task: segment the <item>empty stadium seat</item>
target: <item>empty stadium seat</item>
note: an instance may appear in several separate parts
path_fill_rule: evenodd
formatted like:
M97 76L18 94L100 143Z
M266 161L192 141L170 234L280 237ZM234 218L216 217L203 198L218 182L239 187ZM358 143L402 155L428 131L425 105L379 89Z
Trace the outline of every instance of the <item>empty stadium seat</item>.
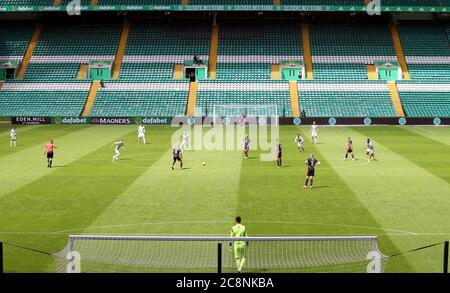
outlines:
M9 24L0 24L0 57L7 59L22 59L28 46L30 40L33 33L33 26L31 25L15 23Z
M2 90L0 97L0 116L79 116L86 100L86 91L71 91L67 90L53 91L55 90L47 91L42 90L26 91L18 91Z
M404 110L407 116L418 117L450 117L450 91L448 92L399 92Z
M448 46L449 42L444 29L441 25L420 24L400 24L399 29L399 33L401 40L404 53L407 59L411 56L417 56L421 57L432 56L439 56L450 57L450 51Z
M179 82L171 84L158 84L146 83L132 84L110 83L107 88L99 91L93 106L90 112L90 116L159 116L181 116L185 114L188 91L188 87L186 82Z

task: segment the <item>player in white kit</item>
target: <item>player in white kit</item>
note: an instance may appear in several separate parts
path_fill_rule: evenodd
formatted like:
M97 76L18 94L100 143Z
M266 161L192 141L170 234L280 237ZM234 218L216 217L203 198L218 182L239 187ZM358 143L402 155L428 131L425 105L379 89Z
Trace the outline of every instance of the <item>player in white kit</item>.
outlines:
M10 132L10 144L11 148L13 145L15 148L16 144L16 129L14 128L12 128Z
M142 140L143 144L146 144L145 132L146 130L145 131L145 126L142 124L141 123L138 127L138 144L140 144Z
M313 144L317 143L318 131L318 124L317 126L314 120L313 123L311 127L311 136L312 142Z
M369 157L368 160L370 162L372 158L375 162L376 158L375 160L374 150L374 146L371 140L368 137L366 147L366 153L368 156Z
M112 158L112 161L114 161L118 160L120 155L120 151L123 147L124 150L124 144L123 140L119 140L121 141L116 141L118 142L113 143L113 147L115 147L115 154Z
M183 132L182 141L181 147L183 151L185 151L189 149L189 134L187 132Z
M304 151L304 145L303 147L304 141L304 140L300 134L297 134L294 141L295 141L295 142L297 146L298 151L300 152Z

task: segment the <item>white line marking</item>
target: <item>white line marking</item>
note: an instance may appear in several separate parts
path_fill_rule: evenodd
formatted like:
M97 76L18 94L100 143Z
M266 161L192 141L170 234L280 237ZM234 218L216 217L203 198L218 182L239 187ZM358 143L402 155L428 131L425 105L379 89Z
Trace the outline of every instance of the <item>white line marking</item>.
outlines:
M56 233L65 233L79 231L93 230L104 229L117 228L132 227L141 226L160 225L197 224L225 223L232 224L230 221L173 221L171 222L152 222L138 223L122 224L112 225L98 226L79 228L65 230L53 232ZM418 233L407 231L386 228L365 226L325 223L304 222L282 221L245 221L248 223L260 223L273 224L308 225L330 226L335 227L346 227L362 229L371 229L387 231L412 235L418 235Z

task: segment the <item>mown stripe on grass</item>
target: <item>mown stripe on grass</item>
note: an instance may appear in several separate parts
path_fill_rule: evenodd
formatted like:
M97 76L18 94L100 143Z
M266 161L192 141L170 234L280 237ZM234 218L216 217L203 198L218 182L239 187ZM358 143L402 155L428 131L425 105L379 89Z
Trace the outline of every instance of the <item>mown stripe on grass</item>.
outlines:
M348 128L323 128L321 132L320 143L316 146L323 156L334 158L344 158L347 136L352 138L357 161L330 160L330 164L334 167L339 175L359 198L381 227L409 231L419 234L424 233L436 233L450 231L450 199L443 196L450 186L446 182L434 176L393 150L400 145L396 143L392 149L386 147L386 143L391 139L404 135L403 131L390 127L386 128L380 127L365 128L358 127ZM407 238L390 236L396 246L402 251L428 244L443 237L425 237ZM439 268L425 260L410 259L410 263L416 271L432 271ZM373 140L375 147L375 154L378 161L368 163L365 153L365 144L368 136ZM414 134L406 132L410 147L409 152L417 152L424 147ZM401 265L395 265L395 270L402 270ZM366 161L367 165L360 166L360 162ZM355 168L346 168L353 165Z
M237 202L237 191L240 172L240 154L235 152L224 152L190 151L184 153L185 170L171 170L172 157L171 150L168 150L112 203L109 208L96 219L84 233L134 234L154 235L175 234L183 235L202 234L211 234L228 235L228 225L222 222L228 220L232 221ZM207 162L206 166L202 166L203 161ZM220 158L216 162L214 158Z
M0 232L50 232L82 226L86 226L124 189L137 177L141 169L133 169L125 170L124 174L118 174L111 162L112 149L111 144L114 140L122 137L127 134L134 139L134 130L129 127L107 127L98 126L83 128L58 139L60 148L56 157L56 168L49 170L42 163L43 153L38 160L30 150L25 151L30 157L23 160L18 154L10 156L11 161L7 165L12 166L15 176L2 175L2 181L9 184L2 184L1 190L3 195L0 199ZM4 241L52 252L59 250L65 245L67 238L61 235L33 235L0 233ZM49 259L36 254L34 258L25 258L29 253L19 249L6 246L6 271L43 271L48 265Z
M55 143L58 147L55 153L54 164L52 169L47 168L47 160L44 155L44 141L40 144L35 144L20 151L1 158L0 159L0 165L9 167L7 168L0 168L0 176L1 180L0 191L0 197L33 182L34 181L59 169L67 167L73 162L99 148L116 137L131 131L129 128L105 128L100 126L98 127L70 127L66 130L58 127L48 129L48 133L55 135ZM56 136L56 132L61 131L62 136ZM44 129L40 128L35 130L40 132Z
M402 129L409 131L435 141L439 143L444 144L448 146L450 146L450 127L446 126L437 127L433 126L403 126Z
M389 134L391 135L383 135L383 133L376 129L370 129L363 128L359 129L359 132L365 135L371 135L382 143L386 147L400 156L447 182L450 183L450 158L446 155L450 153L450 145L431 139L419 134L414 134L410 131L396 126ZM428 189L435 186L433 185L425 187Z
M293 127L284 127L280 139L283 145L283 154L284 166L280 169L276 168L275 162L262 162L257 159L243 162L240 184L239 207L238 211L248 223L248 230L251 235L375 235L381 232L380 226L354 192L332 167L328 159L334 159L321 154L316 147L311 145L308 140L308 129ZM315 153L322 163L317 169L313 190L303 189L305 179L306 167L304 162L311 153ZM306 152L299 153L294 143L295 134L301 132L306 140L305 144ZM388 237L383 239L385 249L398 251ZM403 262L405 269L409 269L408 263ZM287 221L291 224L282 224ZM266 167L271 167L270 172Z
M35 130L39 128L45 126L43 125L16 125L4 124L0 124L0 136L3 140L3 137L5 137L9 138L10 136L10 130L13 128L15 128L17 133L24 133L31 130Z
M16 147L10 147L9 127L7 133L0 137L0 139L4 142L0 144L0 159L20 152L25 150L31 147L38 146L42 148L47 143L49 139L57 139L62 136L73 132L76 126L68 126L64 127L62 126L36 125L30 126L22 126L17 129L17 136Z

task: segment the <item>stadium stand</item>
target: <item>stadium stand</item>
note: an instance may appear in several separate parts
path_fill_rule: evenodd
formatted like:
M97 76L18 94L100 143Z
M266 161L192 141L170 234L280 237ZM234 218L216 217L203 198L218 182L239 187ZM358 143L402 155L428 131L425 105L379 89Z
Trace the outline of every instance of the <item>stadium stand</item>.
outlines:
M207 60L211 32L210 27L201 25L157 24L148 25L142 24L132 24L123 62L118 81L108 81L108 87L99 91L89 116L122 116L126 115L177 116L185 115L189 88L188 81L173 82L173 72L175 65L192 59L194 55L199 54L203 60Z
M314 65L314 73L315 79L320 80L341 80L345 79L350 80L361 80L359 81L367 80L367 72L365 64L361 64L343 63L342 64L336 63L318 63Z
M89 84L78 84L54 83L29 83L25 84L19 83L5 83L2 89L0 101L0 116L61 116L78 116L86 100L86 92L89 88Z
M423 117L430 116L449 116L450 91L447 86L450 82L450 54L448 34L448 28L439 25L425 24L400 24L399 28L399 32L412 80L411 82L403 81L398 82L399 93L406 115L411 116Z
M447 60L450 55L450 51L448 46L449 42L444 27L440 25L424 24L399 24L399 31L402 43L404 52L407 58L407 63L419 63L422 61L430 61L436 63L440 60Z
M300 26L296 24L290 24L275 23L271 24L252 24L236 25L230 24L222 25L220 30L219 57L223 57L218 62L231 62L235 61L240 62L248 61L253 62L257 62L259 58L264 62L278 62L284 58L300 58L302 55L302 50L300 34Z
M409 71L411 75L414 79L439 79L446 80L450 81L450 64L409 64Z
M33 81L46 82L62 82L75 81L79 66L79 64L73 63L30 63L25 76L25 80Z
M90 82L77 80L77 74L80 64L87 63L91 60L112 60L116 51L120 26L116 25L66 25L45 25L24 76L24 81L15 81L6 83L2 89L2 115L9 115L64 116L79 116L85 103L90 86ZM8 28L8 35L12 32ZM29 39L29 34L24 36Z
M30 40L33 33L33 26L25 24L0 24L0 59L5 60L21 60L23 57L28 46Z
M396 55L388 25L365 24L351 25L335 25L317 24L311 26L311 44L314 64L319 63L362 64L372 64L376 61L396 61Z
M0 112L2 116L73 116L78 116L85 100L85 92L73 91L54 91L48 92L40 90L39 91L17 92L6 90L4 90L0 104L1 108Z
M212 30L210 25L175 23L136 23L131 25L118 80L108 80L106 88L100 88L89 115L94 116L182 116L189 112L198 115L213 115L214 104L277 105L277 115L290 116L301 108L309 117L322 116L347 117L370 116L397 116L386 81L368 81L366 66L378 61L397 61L397 56L388 24L329 25L325 24L312 24L309 32L314 74L314 80L302 80L297 83L299 107L293 103L292 89L287 81L272 79L271 69L282 61L303 61L302 25L273 22L269 24L260 23L222 24L218 25L217 68L216 80L198 80L198 91L188 112L189 80L174 80L175 69L198 54L206 64L210 55ZM5 82L1 90L0 115L63 115L78 116L82 111L91 86L91 81L80 79L80 66L94 60L114 60L117 52L122 26L118 24L62 24L58 25L45 25L35 48L23 80ZM450 27L436 24L414 24L400 23L398 31L412 81L397 81L398 93L406 116L449 116L445 106L449 104L450 64L449 35ZM0 25L0 60L22 60L33 33L33 26L24 24ZM56 102L59 107L48 107Z
M388 25L363 24L353 25L336 25L316 24L311 26L310 34L314 76L315 82L303 82L299 84L299 103L308 116L346 116L350 117L363 116L395 116L391 99L385 82L368 82L367 65L372 64L377 61L397 61L396 55Z
M99 91L93 107L89 116L183 116L185 112L188 93L188 84L185 82L173 82L169 83L111 83L106 88Z
M126 50L124 62L144 62L148 63L159 62L163 62L182 63L186 60L191 60L195 54L200 55L204 61L208 57L211 29L209 25L163 24L152 23L151 25L139 24L133 24L130 34Z
M389 93L389 90L386 83L381 81L376 81L361 83L323 83L315 81L313 82L308 81L299 84L299 102L305 111L307 116L312 117L330 116L339 117L362 117L366 116L375 117L387 117L396 116Z
M407 82L399 82L397 85L404 109L407 116L418 117L431 117L435 116L440 117L450 117L450 83L444 84L417 83L416 81L411 81Z
M120 79L121 82L155 82L168 81L172 80L173 70L173 64L169 63L164 63L123 63L121 68Z
M284 61L296 60L302 61L302 53L300 25L289 24L255 25L256 24L236 25L225 24L220 26L220 35L218 49L217 81L200 81L197 102L197 115L213 115L213 107L217 104L238 104L253 105L264 104L277 105L277 114L281 116L292 116L289 97L289 85L285 82L270 79L270 66ZM260 113L271 115L276 113Z
M450 25L446 25L448 26L445 26L445 28L447 35L447 40L450 45Z
M55 60L62 62L85 62L95 58L112 60L116 52L120 34L120 25L99 24L87 25L79 24L75 25L67 24L59 24L57 25L46 25L34 54L35 56L31 62L52 62Z
M408 116L417 117L431 117L435 116L440 117L450 117L450 111L448 106L450 102L450 91L442 93L433 91L431 92L404 92L400 94L401 96L403 106Z

